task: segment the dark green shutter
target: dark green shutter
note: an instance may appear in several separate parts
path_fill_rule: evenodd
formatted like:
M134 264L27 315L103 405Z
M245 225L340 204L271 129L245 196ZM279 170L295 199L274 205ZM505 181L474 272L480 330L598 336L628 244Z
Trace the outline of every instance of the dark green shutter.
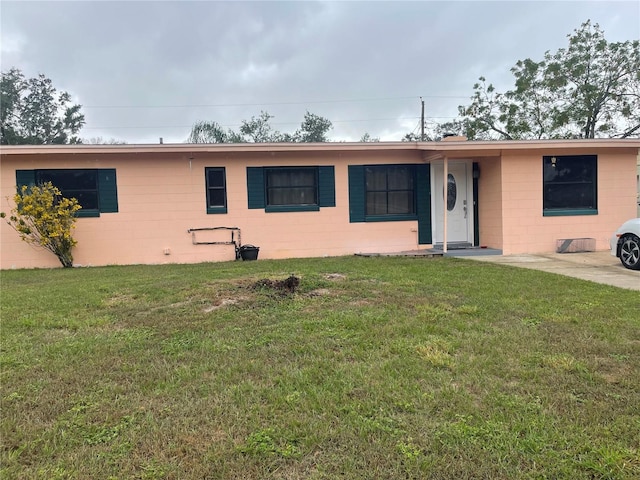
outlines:
M23 185L31 186L35 186L35 170L16 170L16 180L17 190L19 194Z
M318 169L318 182L319 194L318 203L320 207L336 207L335 192L335 170L334 166L320 166Z
M98 183L99 205L99 209L101 213L113 213L118 212L118 201L117 194L116 173L116 169L98 169Z
M365 222L365 171L364 166L360 165L348 165L349 189L349 207L350 223Z
M418 224L418 244L432 244L431 214L430 169L430 164L421 164L416 166L416 193Z
M478 181L480 172L479 168L479 164L477 162L473 162L472 166L473 170L473 203L474 225L474 246L480 246L479 237L479 212L478 205Z
M261 209L265 208L265 194L264 171L264 167L247 167L247 181L248 203L248 209Z

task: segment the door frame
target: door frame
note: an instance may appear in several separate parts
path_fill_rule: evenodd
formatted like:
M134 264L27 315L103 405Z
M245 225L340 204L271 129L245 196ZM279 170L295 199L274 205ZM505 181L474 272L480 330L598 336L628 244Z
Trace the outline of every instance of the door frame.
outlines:
M467 222L467 238L465 241L473 246L477 246L478 237L476 217L477 213L477 184L474 173L474 162L470 159L457 159L453 160L448 160L448 169L456 165L466 165L466 178ZM433 244L435 245L440 236L438 230L438 223L442 224L444 219L444 210L436 209L436 195L438 195L436 188L436 179L438 175L443 176L444 170L444 160L431 161L431 190L433 193L431 197L431 209L433 213L432 232ZM440 178L444 185L446 185L445 178ZM443 201L443 205L446 209L446 201ZM448 241L449 245L452 242Z

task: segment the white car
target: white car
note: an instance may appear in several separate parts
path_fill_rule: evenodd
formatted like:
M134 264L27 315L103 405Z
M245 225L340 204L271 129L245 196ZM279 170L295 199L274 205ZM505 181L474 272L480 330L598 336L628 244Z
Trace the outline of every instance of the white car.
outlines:
M615 233L611 238L610 242L611 250L611 255L618 257L625 268L636 270L640 270L640 217L626 221L621 227L617 229Z

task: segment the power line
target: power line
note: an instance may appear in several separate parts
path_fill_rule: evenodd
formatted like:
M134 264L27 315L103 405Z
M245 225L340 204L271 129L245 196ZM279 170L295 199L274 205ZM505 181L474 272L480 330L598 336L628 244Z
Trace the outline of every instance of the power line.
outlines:
M248 103L209 104L192 104L170 105L82 105L82 108L91 109L143 109L147 108L151 109L170 108L221 108L230 107L261 106L295 105L318 104L369 102L416 99L416 96L404 96L402 97L383 97L371 98L349 99L318 100L289 102L270 102ZM423 95L422 98L451 99L461 98L468 99L469 95Z
M144 129L177 128L192 128L193 124L188 125L165 125L143 126L99 126L93 127L85 126L82 128L88 130L111 129ZM420 117L410 117L375 118L361 119L339 120L330 121L333 123L350 123L365 122L384 121L407 120L418 120L416 128L418 128L420 124ZM279 126L288 125L299 125L299 122L274 122L269 125ZM219 126L226 128L233 128L240 127L242 124L226 124ZM431 119L452 119L458 117L425 117Z

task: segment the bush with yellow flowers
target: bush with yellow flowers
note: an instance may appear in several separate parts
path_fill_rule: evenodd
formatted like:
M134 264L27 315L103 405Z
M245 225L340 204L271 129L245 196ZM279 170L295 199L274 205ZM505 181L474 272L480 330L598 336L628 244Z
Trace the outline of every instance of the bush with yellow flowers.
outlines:
M8 224L17 231L23 241L36 246L44 248L56 255L63 267L68 268L73 266L72 249L77 243L72 234L77 217L76 213L82 208L75 198L66 198L62 196L61 191L50 182L39 185L29 186L23 185L14 197L15 206L9 216L1 212L0 217L5 218Z

